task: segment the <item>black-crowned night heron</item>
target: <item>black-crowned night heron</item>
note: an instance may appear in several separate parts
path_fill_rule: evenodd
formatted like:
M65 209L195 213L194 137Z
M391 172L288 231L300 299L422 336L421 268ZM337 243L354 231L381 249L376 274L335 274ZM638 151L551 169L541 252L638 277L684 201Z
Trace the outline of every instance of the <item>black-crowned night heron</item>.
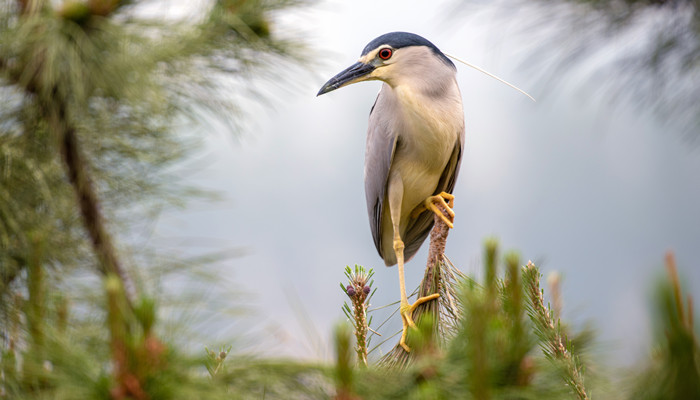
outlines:
M456 67L434 44L419 35L402 32L393 32L377 37L366 46L357 62L328 81L317 94L321 95L350 84L370 80L380 80L384 82L369 117L364 176L368 211L371 229L377 250L387 266L398 264L403 328L400 344L407 351L411 351L405 342L408 327L415 327L412 317L413 310L420 304L440 296L435 294L417 299L412 305L408 303L405 286L404 263L412 258L426 238L434 222L433 213L442 218L449 227L453 227L452 195L463 152L465 130L461 95L456 80ZM439 202L447 211L451 218L445 217L438 207Z

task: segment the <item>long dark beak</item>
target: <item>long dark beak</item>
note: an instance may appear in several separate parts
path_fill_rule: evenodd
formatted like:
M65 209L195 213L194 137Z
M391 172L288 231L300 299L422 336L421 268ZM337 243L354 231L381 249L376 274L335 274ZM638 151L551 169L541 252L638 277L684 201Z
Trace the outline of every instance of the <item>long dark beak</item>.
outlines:
M360 62L357 62L338 74L332 78L322 86L317 95L318 96L332 91L360 80L360 78L364 77L373 71L375 67L371 65Z

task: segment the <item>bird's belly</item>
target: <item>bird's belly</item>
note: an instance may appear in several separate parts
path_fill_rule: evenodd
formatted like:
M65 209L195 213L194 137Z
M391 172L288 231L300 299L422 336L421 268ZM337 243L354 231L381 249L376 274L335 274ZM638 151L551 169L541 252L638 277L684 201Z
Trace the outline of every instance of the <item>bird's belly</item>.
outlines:
M426 168L427 165L419 160L413 160L405 157L399 159L392 167L393 172L397 173L401 178L404 190L401 209L401 220L400 225L402 229L406 226L412 211L424 201L428 197L434 194L447 161L441 162L434 160L430 164L434 164L435 168Z
M407 207L411 210L427 197L433 194L451 156L458 137L458 129L450 126L437 118L430 121L414 117L412 123L400 133L391 168L392 172L399 173L404 186L404 205L402 209L402 216L406 215L403 211Z

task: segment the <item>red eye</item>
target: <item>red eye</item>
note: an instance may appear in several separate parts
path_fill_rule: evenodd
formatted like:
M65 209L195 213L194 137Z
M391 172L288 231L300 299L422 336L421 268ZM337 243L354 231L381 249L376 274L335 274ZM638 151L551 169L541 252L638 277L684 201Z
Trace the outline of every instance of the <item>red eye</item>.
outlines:
M380 58L384 60L388 60L392 55L392 50L389 48L384 48L380 50L378 54Z

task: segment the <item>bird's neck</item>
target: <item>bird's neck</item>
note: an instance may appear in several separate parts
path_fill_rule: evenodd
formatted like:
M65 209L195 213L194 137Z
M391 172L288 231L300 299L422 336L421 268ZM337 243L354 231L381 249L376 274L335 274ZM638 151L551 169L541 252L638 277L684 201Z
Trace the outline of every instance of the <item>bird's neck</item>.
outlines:
M435 131L458 130L462 126L453 126L457 120L463 125L463 111L460 91L454 79L451 84L441 85L442 89L438 91L412 85L398 85L390 89L410 125L404 128L413 129L426 129Z

